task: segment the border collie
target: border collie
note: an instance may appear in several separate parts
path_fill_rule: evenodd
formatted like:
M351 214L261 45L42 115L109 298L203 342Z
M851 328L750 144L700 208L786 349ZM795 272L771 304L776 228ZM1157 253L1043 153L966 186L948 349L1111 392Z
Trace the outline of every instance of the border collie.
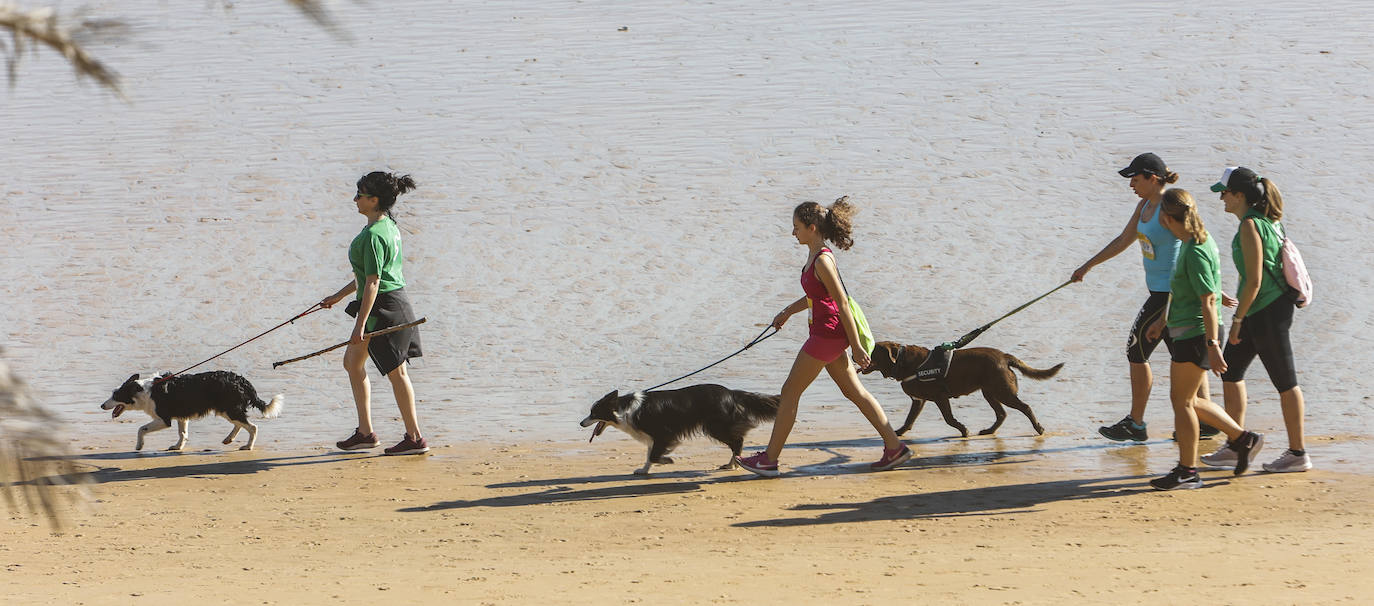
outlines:
M135 450L143 449L146 434L168 428L173 420L177 422L180 440L166 450L181 451L187 443L189 420L215 414L228 420L235 425L223 442L229 445L241 429L248 431L248 442L239 450L250 450L254 447L258 428L246 418L249 407L258 409L266 419L278 416L284 397L279 393L268 403L263 402L250 382L242 376L226 371L213 371L180 376L164 380L170 373L165 373L156 378L140 379L140 374L132 374L100 407L104 410L112 410L112 418L117 418L127 409L142 410L154 419L138 429Z
M734 468L734 457L742 453L744 435L762 421L776 418L779 397L730 389L714 384L701 384L674 390L639 392L623 395L613 390L593 405L589 414L580 424L583 428L595 424L592 440L609 424L649 446L645 464L633 472L638 475L647 475L652 464L668 464L674 461L666 456L685 439L702 433L731 448L731 459L719 469Z

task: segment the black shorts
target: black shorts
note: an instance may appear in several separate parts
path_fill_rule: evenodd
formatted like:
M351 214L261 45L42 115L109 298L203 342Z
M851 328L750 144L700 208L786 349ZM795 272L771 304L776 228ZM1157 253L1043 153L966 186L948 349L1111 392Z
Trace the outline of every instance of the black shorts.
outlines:
M1238 382L1243 380L1248 367L1258 355L1277 391L1282 393L1290 390L1298 385L1290 338L1290 331L1294 310L1292 295L1286 294L1262 309L1251 314L1243 320L1239 331L1240 343L1233 345L1228 342L1224 354L1228 368L1221 378L1225 382Z
M1172 353L1171 341L1166 328L1162 333L1162 338L1150 340L1146 336L1146 331L1149 326L1161 318L1167 306L1169 296L1169 292L1161 292L1151 291L1149 296L1142 306L1132 327L1129 335L1126 351L1128 361L1132 363L1146 363L1162 339L1167 347Z
M370 338L368 342L368 353L375 366L383 375L387 375L411 358L417 358L423 356L417 327L411 327L388 334ZM414 321L415 316L403 288L378 294L369 317L370 321L364 330L371 332ZM350 315L356 316L357 307L349 305Z
M1191 363L1205 370L1210 370L1210 365L1205 334L1185 339L1173 340L1170 348L1171 360L1176 363Z

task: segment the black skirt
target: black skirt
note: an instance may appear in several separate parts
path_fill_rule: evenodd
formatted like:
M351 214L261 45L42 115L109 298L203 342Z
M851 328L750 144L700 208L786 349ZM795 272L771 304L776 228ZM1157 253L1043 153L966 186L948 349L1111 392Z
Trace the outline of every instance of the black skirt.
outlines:
M423 355L417 327L411 327L391 333L370 338L368 342L369 356L377 368L383 375L387 375L411 358L417 358ZM402 289L377 294L365 331L371 332L411 322L416 319L403 287ZM352 316L356 317L360 305L350 304L346 310Z

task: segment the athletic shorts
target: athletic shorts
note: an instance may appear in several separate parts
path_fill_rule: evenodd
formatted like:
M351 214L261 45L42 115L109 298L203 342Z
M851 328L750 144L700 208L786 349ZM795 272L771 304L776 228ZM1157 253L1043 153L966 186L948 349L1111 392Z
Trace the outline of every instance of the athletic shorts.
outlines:
M849 345L847 337L833 338L815 335L811 335L802 347L802 352L826 364L834 361L844 354Z
M1151 291L1149 296L1143 304L1131 329L1128 339L1126 353L1128 361L1132 363L1146 363L1158 344L1163 340L1167 348L1172 352L1171 340L1168 336L1167 327L1162 333L1162 338L1150 340L1146 336L1146 332L1149 326L1161 318L1165 311L1169 298L1169 292L1161 292Z
M1229 369L1221 376L1224 382L1238 382L1243 380L1248 367L1258 355L1277 391L1283 393L1298 385L1290 338L1290 331L1294 310L1291 296L1285 295L1243 319L1239 333L1241 343L1233 345L1228 342L1224 354Z
M387 375L411 358L417 358L423 356L417 326L383 335L368 339L368 353L375 366L383 375ZM378 294L365 327L367 333L414 321L415 316L403 288ZM353 310L350 315L356 315L357 310L350 305Z
M1178 363L1191 363L1205 370L1210 370L1210 365L1205 334L1190 338L1171 341L1172 345L1169 349L1172 361Z

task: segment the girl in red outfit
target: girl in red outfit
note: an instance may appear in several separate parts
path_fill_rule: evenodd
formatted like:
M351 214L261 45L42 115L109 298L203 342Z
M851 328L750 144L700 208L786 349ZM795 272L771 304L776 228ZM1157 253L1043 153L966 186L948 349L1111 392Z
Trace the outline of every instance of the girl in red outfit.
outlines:
M859 344L858 332L831 250L824 245L827 240L844 251L852 246L850 218L855 209L842 196L827 209L815 202L803 202L793 212L793 234L799 243L808 247L809 255L801 276L801 284L806 294L776 315L771 324L780 330L790 316L805 309L811 309L810 336L798 354L783 387L778 412L767 449L748 457L736 457L736 462L745 469L761 476L774 477L778 475L777 460L795 421L801 395L824 368L839 387L843 395L855 404L879 433L884 442L884 452L881 459L869 466L876 471L888 470L908 460L912 453L897 437L878 402L861 384L854 367L843 353L852 347L854 361L862 369L870 363L869 354Z

